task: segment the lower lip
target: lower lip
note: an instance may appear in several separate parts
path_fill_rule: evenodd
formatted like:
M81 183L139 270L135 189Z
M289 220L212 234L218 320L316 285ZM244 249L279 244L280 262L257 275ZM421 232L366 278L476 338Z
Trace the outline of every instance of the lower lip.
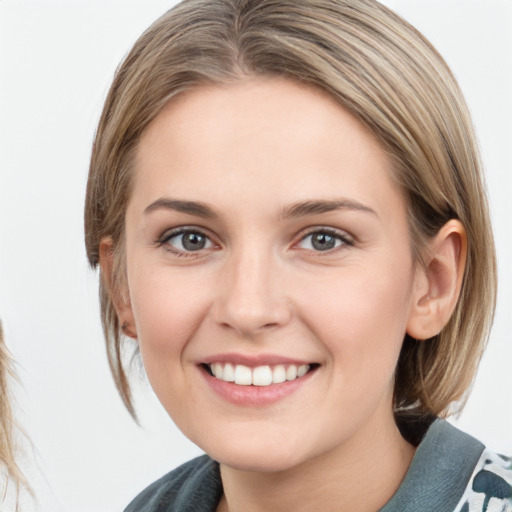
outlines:
M295 392L310 379L315 370L310 371L305 375L292 381L288 381L278 384L272 384L268 386L238 385L232 382L226 382L216 378L209 374L203 367L199 367L206 381L210 387L218 396L231 403L241 406L260 407L273 404L287 397Z

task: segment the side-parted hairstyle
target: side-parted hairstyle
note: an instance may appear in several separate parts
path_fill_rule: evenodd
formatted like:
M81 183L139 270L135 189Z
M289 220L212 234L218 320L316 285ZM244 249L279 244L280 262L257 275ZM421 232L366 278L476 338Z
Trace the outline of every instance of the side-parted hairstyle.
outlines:
M460 297L450 321L439 334L427 340L414 340L406 335L396 371L394 411L410 416L447 415L462 405L473 379L489 333L496 300L496 266L494 244L477 143L468 110L456 80L438 52L414 27L375 0L185 0L161 17L139 39L117 71L104 106L92 150L85 209L85 236L88 259L93 268L98 266L100 239L111 236L114 249L114 283L100 283L101 311L109 361L116 385L128 410L135 416L125 365L122 333L109 290L125 278L124 259L125 214L130 195L134 157L142 132L174 96L201 84L232 84L247 77L283 77L322 89L374 133L393 162L394 178L403 191L408 208L412 253L419 264L427 243L449 219L459 219L467 231L468 253Z

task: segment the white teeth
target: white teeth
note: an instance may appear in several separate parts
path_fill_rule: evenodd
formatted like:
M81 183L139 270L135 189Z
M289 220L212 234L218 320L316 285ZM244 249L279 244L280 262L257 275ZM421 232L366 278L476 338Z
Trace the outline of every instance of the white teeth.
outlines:
M273 378L272 371L269 366L261 366L253 369L252 378L252 384L256 386L267 386L273 383Z
M234 382L239 385L252 385L252 373L250 368L246 366L240 365L236 365L234 372Z
M223 365L220 363L214 363L211 368L212 372L214 375L216 377L221 380L223 380Z
M284 366L282 365L278 365L273 369L272 374L272 382L278 384L276 383L281 383L286 381L286 371Z
M224 367L223 376L222 380L226 381L227 382L234 382L235 380L235 375L233 366L231 363L227 363Z
M310 365L300 365L297 371L297 376L299 377L303 377L308 371L310 367L308 366Z
M290 364L287 368L283 365L277 365L273 367L266 365L253 368L243 365L236 365L234 366L230 363L223 363L217 362L209 365L212 374L218 379L227 382L233 382L238 385L268 386L272 384L279 384L287 381L291 381L304 376L310 370L310 365L306 364L298 366Z
M286 378L288 381L295 380L297 377L297 368L295 365L291 365L287 368L286 373Z

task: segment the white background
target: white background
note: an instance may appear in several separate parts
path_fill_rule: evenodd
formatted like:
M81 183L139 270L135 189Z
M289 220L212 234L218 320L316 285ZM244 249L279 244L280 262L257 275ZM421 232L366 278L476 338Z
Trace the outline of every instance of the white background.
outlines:
M140 489L181 462L200 452L175 429L142 379L138 389L138 408L144 428L137 427L123 408L108 371L98 313L97 276L87 268L83 241L82 212L90 146L104 97L118 63L144 29L175 2L169 1L94 1L0 0L0 314L4 323L7 342L19 364L18 370L23 386L17 393L20 419L35 445L35 454L27 453L22 461L39 498L39 510L61 512L119 512ZM512 155L512 0L390 0L386 1L425 33L445 56L462 85L474 117L486 167L500 266L499 304L491 341L466 410L456 423L496 449L512 454L512 229Z

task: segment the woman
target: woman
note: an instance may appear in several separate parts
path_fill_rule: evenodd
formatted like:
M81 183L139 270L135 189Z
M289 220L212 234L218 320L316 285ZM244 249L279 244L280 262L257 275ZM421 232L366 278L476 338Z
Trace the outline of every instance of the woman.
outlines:
M86 200L86 244L91 265L101 267L103 322L111 367L125 405L134 412L121 354L123 337L136 340L150 381L161 403L184 433L208 454L168 474L137 497L127 510L470 510L479 504L509 508L512 494L510 464L441 420L463 402L485 344L495 303L495 259L486 198L472 124L456 82L440 56L410 25L375 1L185 1L161 18L142 36L119 69L107 99L94 144Z

